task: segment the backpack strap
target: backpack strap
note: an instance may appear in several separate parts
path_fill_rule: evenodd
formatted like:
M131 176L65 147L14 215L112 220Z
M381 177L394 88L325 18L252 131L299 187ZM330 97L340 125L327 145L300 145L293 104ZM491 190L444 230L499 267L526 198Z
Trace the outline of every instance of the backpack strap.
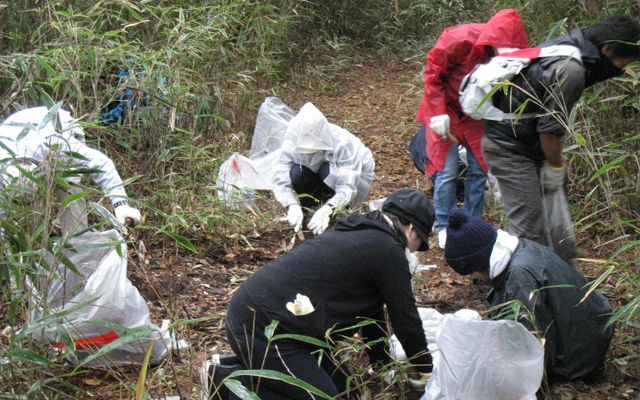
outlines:
M538 48L530 48L519 50L513 52L503 53L496 56L500 58L519 59L525 60L528 62L536 58L555 57L570 57L582 63L581 52L579 48L569 45L555 45L551 46Z

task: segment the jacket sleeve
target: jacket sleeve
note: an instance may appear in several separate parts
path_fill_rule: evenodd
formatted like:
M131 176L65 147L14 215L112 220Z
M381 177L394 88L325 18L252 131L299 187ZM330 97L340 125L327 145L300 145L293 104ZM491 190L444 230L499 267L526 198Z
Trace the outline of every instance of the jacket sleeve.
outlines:
M358 138L354 136L349 132L336 127L332 128L341 130L341 139L334 154L334 158L336 167L336 178L334 187L335 195L326 203L332 206L348 205L357 192L356 180L360 175L362 171L362 160L358 149L363 145Z
M538 118L537 127L537 132L561 136L565 134L568 126L568 120L574 106L580 98L585 86L585 71L581 64L573 60L568 61L562 60L549 65L545 70L542 80L546 89L544 94L542 111L543 115Z
M521 323L530 331L539 333L544 336L544 327L539 323L547 321L537 321L540 317L545 320L548 313L546 309L545 301L546 291L539 289L545 285L538 282L536 278L528 271L522 268L518 268L511 271L505 290L504 300L507 302L514 301L510 306L513 311L510 316L515 317L517 312L517 321ZM534 312L538 317L534 316Z
M298 203L293 190L289 173L295 163L294 154L297 151L292 141L285 140L282 146L282 150L278 161L274 167L272 188L275 198L279 202L286 208L293 204L298 204Z
M416 305L411 284L411 274L406 257L400 246L394 246L384 261L384 267L378 277L378 282L388 313L393 330L411 363L421 372L430 372L432 368L432 356L428 354L426 337Z
M453 69L468 57L473 48L473 43L453 36L447 29L440 37L431 51L427 54L427 63L423 77L425 92L424 98L428 101L429 107L433 116L447 114L446 102L447 104L446 95L447 78Z
M70 152L75 153L81 156L81 158L71 155L60 157L60 161L64 163L72 162L83 167L103 171L101 172L92 174L92 180L100 187L104 194L109 196L112 203L125 199L127 195L121 178L116 169L114 164L111 159L101 152L87 146L78 140L72 137L67 139L63 138L58 135L54 135L49 137L47 141L49 146L56 145L61 145L61 153Z

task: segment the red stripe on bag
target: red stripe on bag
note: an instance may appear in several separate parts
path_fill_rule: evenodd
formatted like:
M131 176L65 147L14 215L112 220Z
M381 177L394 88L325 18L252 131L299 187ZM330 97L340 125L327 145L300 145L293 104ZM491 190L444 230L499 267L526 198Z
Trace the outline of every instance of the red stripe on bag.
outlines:
M97 345L106 345L118 339L120 337L113 331L112 331L104 335L81 339L74 340L74 343L77 350L83 350L90 347ZM66 349L66 345L60 342L53 343L53 346L59 348Z

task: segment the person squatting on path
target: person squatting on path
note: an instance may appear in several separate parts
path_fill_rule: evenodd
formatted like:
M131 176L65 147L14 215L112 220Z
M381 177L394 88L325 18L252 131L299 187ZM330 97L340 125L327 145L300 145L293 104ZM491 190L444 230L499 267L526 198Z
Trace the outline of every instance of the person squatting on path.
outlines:
M368 198L373 180L375 163L371 151L356 137L348 131L328 122L322 113L311 103L307 103L289 123L283 144L281 156L274 170L273 187L274 196L284 207L288 208L288 222L295 227L296 232L301 228L303 220L303 210L313 210L318 202L325 205L316 210L307 227L317 236L326 230L334 209L341 207L357 208ZM296 198L297 193L300 203Z
M401 189L392 193L386 200L381 211L375 211L365 215L354 213L337 222L334 228L304 243L261 268L244 283L232 297L226 315L227 336L232 349L244 369L265 369L295 376L330 396L338 398L345 395L349 373L344 365L334 366L331 355L324 354L319 362L321 347L293 339L280 339L270 343L265 336L265 328L274 321L279 321L274 334L294 334L307 336L324 342L328 332L348 328L330 335L334 344L357 332L356 325L370 318L378 322L361 327L362 338L371 345L367 349L371 365L383 366L390 361L383 338L388 337L385 321L385 305L394 331L415 369L409 383L423 390L432 369L432 357L427 351L425 335L412 291L411 274L407 258L410 252L428 250L428 237L434 221L434 208L424 194L412 189ZM281 399L307 399L311 396L306 390L277 380L244 377L243 384L264 400ZM212 382L204 382L205 398L214 390ZM208 362L203 369L207 372L211 366ZM301 308L291 303L297 300Z
M640 57L640 23L627 16L616 16L593 24L584 30L578 29L538 46L565 45L576 46L582 61L564 56L538 58L513 79L513 84L506 94L500 89L492 96L493 105L506 113L518 112L540 114L536 117L514 120L486 121L482 147L483 156L492 174L496 177L509 223L509 233L515 236L532 240L545 245L551 245L561 258L572 265L577 253L575 240L570 233L572 229L553 229L546 222L544 195L551 196L564 185L568 174L562 151L567 131L569 114L585 89L599 82L621 75L624 67ZM565 201L562 206L571 219ZM550 244L547 236L552 236Z
M488 317L493 318L505 318L514 317L532 332L544 338L546 375L553 380L569 380L586 377L602 365L614 331L614 325L607 326L612 310L610 303L602 294L595 290L584 300L589 288L583 275L561 259L548 247L526 239L516 237L501 230L495 231L489 223L481 219L465 214L463 210L457 208L450 211L445 252L445 259L451 268L461 275L467 275L489 282L492 288L487 297ZM523 307L517 318L513 313L514 308L507 302L520 301Z
M492 55L505 51L529 47L522 20L515 10L507 9L499 12L486 23L476 23L447 28L438 39L433 49L428 53L426 66L423 77L425 90L416 118L423 126L420 132L426 132L426 149L428 160L425 172L429 178L435 176L434 201L437 222L435 228L439 235L439 246L444 247L448 211L457 206L456 185L459 164L458 147L452 140L454 138L467 148L467 171L465 183L464 210L477 217L482 217L487 167L482 157L480 146L483 130L483 123L470 118L464 114L458 100L458 92L463 78L478 64L486 62Z
M29 178L23 175L18 167L34 175L39 168L64 168L66 172L79 168L100 170L91 174L93 180L111 200L118 220L121 224L130 223L133 227L140 222L141 216L140 211L128 205L126 192L121 179L113 163L106 155L84 144L84 131L72 118L68 111L60 109L49 118L49 110L43 106L19 111L9 116L0 126L0 157L1 167L0 187L11 191L3 190L5 195L36 196L37 187ZM66 206L59 217L62 234L71 234L88 229L87 218L88 212L84 198L78 198ZM55 188L56 203L60 204L71 195L83 191L78 187L82 176L73 176L65 180L72 184L65 188L59 185ZM33 207L39 210L42 206L42 199L33 199ZM7 210L0 209L0 217L5 219ZM56 125L61 126L61 132L56 131Z

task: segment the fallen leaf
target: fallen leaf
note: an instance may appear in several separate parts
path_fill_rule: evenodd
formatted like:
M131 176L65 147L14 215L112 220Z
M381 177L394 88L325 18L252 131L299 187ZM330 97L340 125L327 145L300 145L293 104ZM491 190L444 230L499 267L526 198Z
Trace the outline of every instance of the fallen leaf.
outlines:
M101 381L97 379L93 378L91 379L84 379L83 382L88 385L94 386L98 386L101 385Z

